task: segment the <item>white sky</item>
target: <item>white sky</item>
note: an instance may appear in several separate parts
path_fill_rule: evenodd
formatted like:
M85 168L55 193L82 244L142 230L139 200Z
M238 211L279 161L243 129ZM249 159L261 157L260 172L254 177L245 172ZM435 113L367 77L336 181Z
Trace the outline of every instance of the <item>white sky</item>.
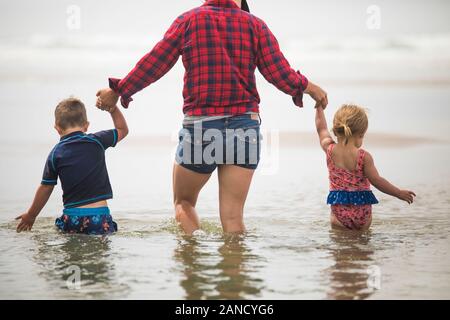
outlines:
M384 0L316 0L312 1L298 0L249 0L253 13L266 21L280 38L320 34L321 35L363 35L369 32L366 27L367 9L370 5L376 5L380 7L382 15L382 27L378 34L433 33L450 32L450 20L448 16L450 9L450 1L442 0L398 0L394 1ZM65 24L67 7L74 4L80 6L82 13L82 28L80 32L84 34L106 34L127 33L146 34L163 32L177 15L202 3L202 0L178 0L174 1L136 0L123 1L119 0L41 0L37 1L21 0L8 1L0 0L0 36L14 37L35 34L49 34L60 35L68 32Z

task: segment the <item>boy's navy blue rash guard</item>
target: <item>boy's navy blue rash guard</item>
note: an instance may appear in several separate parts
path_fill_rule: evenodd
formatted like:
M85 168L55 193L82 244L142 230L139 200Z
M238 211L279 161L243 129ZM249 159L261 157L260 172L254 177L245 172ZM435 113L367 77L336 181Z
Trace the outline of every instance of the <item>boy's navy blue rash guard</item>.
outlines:
M63 201L65 209L82 206L99 201L113 198L113 194L108 175L105 159L105 149L116 146L118 134L116 129L90 134L86 134L80 131L72 133L63 137L50 153L46 163L41 184L46 185L56 185L59 176L63 191Z

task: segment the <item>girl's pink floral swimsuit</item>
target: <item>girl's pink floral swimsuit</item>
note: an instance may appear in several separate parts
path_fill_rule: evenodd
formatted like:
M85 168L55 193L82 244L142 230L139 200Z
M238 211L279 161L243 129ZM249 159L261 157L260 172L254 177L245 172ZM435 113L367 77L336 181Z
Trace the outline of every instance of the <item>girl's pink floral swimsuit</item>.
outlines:
M332 158L332 154L335 144L331 144L327 151L327 164L329 172L330 188L330 192L327 200L327 204L331 205L331 209L332 213L342 225L350 229L360 229L370 221L372 213L372 204L377 204L378 201L370 189L370 182L364 174L364 161L365 151L360 148L357 161L357 167L355 171L350 171L336 166Z

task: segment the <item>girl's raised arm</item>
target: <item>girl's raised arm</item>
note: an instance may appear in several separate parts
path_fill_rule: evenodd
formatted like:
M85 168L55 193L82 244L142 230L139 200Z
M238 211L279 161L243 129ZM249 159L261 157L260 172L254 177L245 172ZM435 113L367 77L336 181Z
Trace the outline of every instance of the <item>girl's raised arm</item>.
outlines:
M324 110L322 107L317 107L316 110L316 119L315 119L317 131L322 149L323 149L326 153L330 144L335 143L331 136L331 135L328 129L327 122L325 117Z

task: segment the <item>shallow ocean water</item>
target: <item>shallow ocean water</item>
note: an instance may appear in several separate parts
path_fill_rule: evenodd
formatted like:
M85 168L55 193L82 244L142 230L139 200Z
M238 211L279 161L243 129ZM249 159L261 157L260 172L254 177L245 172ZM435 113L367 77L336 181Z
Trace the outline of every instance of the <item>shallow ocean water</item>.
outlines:
M117 198L111 201L112 212L119 225L119 233L105 237L58 234L52 223L60 210L59 195L54 195L31 233L16 234L14 216L25 209L35 186L24 185L19 195L14 184L2 190L0 234L0 298L114 299L381 299L450 298L450 246L448 145L417 146L397 149L375 148L372 152L380 170L418 193L417 202L411 206L376 192L381 204L374 207L374 222L370 231L363 234L330 230L325 202L327 185L324 158L320 149L282 147L276 174L262 174L271 170L263 169L257 174L247 204L246 215L247 235L231 237L222 234L217 212L217 184L214 176L199 199L199 208L205 233L192 237L183 236L172 218L170 203L170 161L173 151L169 148L139 148L141 142L122 146L120 158L112 151L109 166ZM134 158L133 166L139 168L150 167L139 177L129 180L119 169L128 158ZM314 165L298 165L294 175L288 168L295 158ZM74 288L71 277L77 268L80 272L80 288ZM30 163L37 161L40 152L29 151L24 154ZM24 169L19 176L34 175L35 168L23 163ZM441 159L418 157L424 154L441 154ZM12 160L15 154L3 152L3 161ZM143 208L150 200L154 204L152 209ZM164 165L156 169L151 160ZM2 170L6 179L13 173ZM403 161L405 154L409 159L408 163Z

